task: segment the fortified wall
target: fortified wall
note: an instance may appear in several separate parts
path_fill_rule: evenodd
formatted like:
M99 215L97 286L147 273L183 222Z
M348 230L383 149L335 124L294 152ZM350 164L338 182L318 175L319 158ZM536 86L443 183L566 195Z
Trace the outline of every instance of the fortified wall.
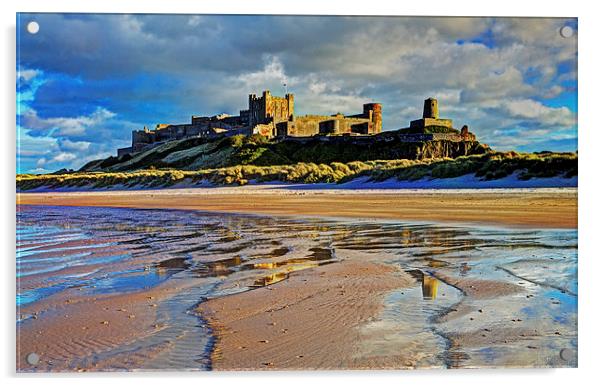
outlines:
M193 137L208 138L213 138L219 136L230 136L240 134L248 134L248 128L231 124L217 117L193 117L190 124L158 124L154 130L149 130L146 126L141 130L136 130L132 131L132 146L118 149L117 153L118 157L129 154L145 151L170 141Z
M278 133L278 135L283 135L295 137L301 137L317 135L334 135L349 134L366 135L377 134L382 131L382 106L378 103L363 104L363 112L357 115L345 116L339 113L331 116L315 115L307 115L295 118L292 125L288 126L286 133Z
M327 115L308 115L296 117L294 113L294 94L287 94L283 97L273 96L269 90L264 90L261 96L250 94L248 100L248 108L240 111L238 116L223 114L212 116L192 116L190 124L158 124L153 131L145 127L141 130L133 130L132 135L132 143L130 147L118 149L118 156L144 151L169 141L193 137L212 138L218 136L226 136L240 134L250 135L259 134L270 138L275 137L301 137L319 135L368 135L377 134L382 131L382 108L380 104L374 103L364 104L362 113L355 115L345 116L341 114Z
M346 116L342 114L326 115L316 115L294 116L294 94L287 94L283 97L275 97L268 91L264 91L260 98L253 94L249 95L249 109L241 111L241 116L248 115L248 124L253 134L259 134L269 137L301 137L317 135L364 134L364 135L381 133L382 129L382 109L380 104L375 103L365 104L361 114Z
M382 105L378 103L365 103L361 113L354 115L344 115L339 113L332 115L306 115L297 117L294 113L294 94L287 94L283 97L274 96L266 89L261 96L250 94L248 100L248 108L240 111L238 116L223 114L212 116L191 116L191 123L179 124L158 124L153 131L146 128L132 131L132 146L118 149L118 156L145 151L170 141L193 137L206 138L214 138L219 136L248 135L259 134L270 138L305 139L317 137L336 142L337 137L349 137L356 138L355 142L365 144L381 140L391 140L391 135L402 142L418 142L442 140L455 142L476 140L475 134L470 133L467 126L463 126L461 130L454 129L452 120L439 118L438 101L432 97L424 100L423 115L421 119L411 121L409 127L394 131L382 132Z

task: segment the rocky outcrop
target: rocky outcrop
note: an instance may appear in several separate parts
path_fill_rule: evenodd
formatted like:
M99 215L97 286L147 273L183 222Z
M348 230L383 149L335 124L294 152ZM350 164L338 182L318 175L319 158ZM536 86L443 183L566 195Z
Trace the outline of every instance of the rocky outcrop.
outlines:
M430 141L421 143L419 147L418 146L414 155L414 159L445 158L456 158L460 156L466 156L476 154L482 154L490 150L487 146L482 144L477 141L464 141L460 142L444 141Z

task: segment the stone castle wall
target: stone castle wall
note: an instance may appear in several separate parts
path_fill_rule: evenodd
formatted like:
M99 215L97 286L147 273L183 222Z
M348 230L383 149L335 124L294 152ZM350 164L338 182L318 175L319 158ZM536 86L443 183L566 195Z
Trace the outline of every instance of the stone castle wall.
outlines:
M363 111L361 114L346 116L342 114L338 114L329 116L325 115L307 115L294 118L292 125L289 125L286 135L296 137L304 136L354 134L362 135L377 134L382 131L382 106L377 103L371 103L363 105Z
M412 128L424 128L430 126L441 126L451 128L453 127L452 120L448 119L423 118L411 121L409 126Z
M366 145L381 142L391 142L395 141L402 142L431 142L435 141L458 142L476 142L476 137L471 133L468 135L462 135L459 133L405 134L394 131L387 131L378 134L369 136L359 135L317 136L291 136L286 138L287 141L292 141L302 143L307 143L317 141L322 141L335 144L343 144Z
M311 136L319 134L324 135L331 135L355 133L360 134L369 134L372 130L372 123L369 119L363 118L355 118L340 116L323 116L309 115L295 118L294 125L287 134L289 136Z
M213 116L192 116L190 124L158 124L155 130L136 130L132 132L132 147L118 149L118 156L144 151L168 141L194 137L205 138L243 134L247 135L258 134L268 137L307 138L318 136L325 140L337 141L336 137L343 137L344 142L351 140L360 143L370 143L370 141L388 140L395 136L405 142L418 142L442 140L455 142L476 140L474 134L470 133L465 125L460 132L452 128L452 121L448 119L439 119L437 100L433 98L425 100L423 118L410 122L410 128L423 129L430 126L442 126L451 128L448 133L426 134L426 130L414 130L414 133L392 132L382 133L382 105L378 103L368 103L363 105L362 113L346 116L342 114L328 115L308 115L296 117L294 113L294 94L287 94L283 97L274 96L266 89L259 98L254 94L249 95L247 110L240 110L240 116L231 116L224 114Z

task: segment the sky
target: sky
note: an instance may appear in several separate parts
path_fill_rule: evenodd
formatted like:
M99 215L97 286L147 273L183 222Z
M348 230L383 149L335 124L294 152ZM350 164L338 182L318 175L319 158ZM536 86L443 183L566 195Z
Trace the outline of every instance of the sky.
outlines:
M157 123L188 123L192 115L236 114L247 107L248 94L268 89L275 95L284 95L283 83L295 97L295 114L359 114L365 102L383 103L383 130L393 130L409 126L409 121L421 117L424 98L438 98L440 117L453 119L456 128L466 124L479 140L497 150L538 151L577 151L577 19L536 18L357 17L297 16L23 14L17 15L17 173L46 173L64 168L77 169L89 161L117 154L115 149L131 145L131 131L146 126L153 129ZM40 26L37 34L27 33L26 24L35 20ZM562 37L559 29L568 25L576 31L572 37Z

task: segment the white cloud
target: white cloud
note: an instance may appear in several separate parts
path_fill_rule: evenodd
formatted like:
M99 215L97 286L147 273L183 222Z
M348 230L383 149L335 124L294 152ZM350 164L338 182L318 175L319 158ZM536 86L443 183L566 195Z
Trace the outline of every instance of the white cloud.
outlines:
M265 63L263 69L254 72L244 73L238 76L237 79L243 86L249 90L263 89L265 85L276 84L280 86L287 82L287 77L285 73L283 64L277 56L270 55L264 59Z
M49 135L56 136L79 136L85 134L87 129L95 127L114 117L115 113L99 106L93 113L87 116L69 117L62 117L40 118L35 110L29 110L23 115L21 124L25 127L33 131L45 132Z
M22 172L36 172L55 170L62 168L78 169L86 162L93 159L104 158L114 152L117 147L122 146L119 141L107 136L107 132L103 131L104 125L111 123L116 114L102 108L98 108L91 115L70 118L66 117L39 118L34 110L30 110L23 116L20 123L24 126L18 126L19 134L17 145L18 170ZM88 137L98 139L95 141L70 139L84 134ZM115 121L120 125L124 124L130 127L136 127L132 123ZM26 166L35 164L35 168Z
M91 143L92 142L84 141L72 141L68 139L60 139L58 142L61 149L69 151L69 150L73 151L77 151L81 152L86 150L90 147Z
M28 171L28 173L35 174L45 174L51 172L51 170L45 169L41 167L37 167L39 168L32 169Z
M17 77L27 82L31 81L34 78L40 74L40 71L33 69L19 69L17 75Z
M576 115L566 107L548 107L537 101L529 99L516 99L514 100L504 101L502 105L504 109L510 117L533 120L549 126L556 125L563 127L571 126L576 124Z
M66 152L60 152L52 158L51 162L57 162L61 163L71 161L76 159L77 157L75 154Z

